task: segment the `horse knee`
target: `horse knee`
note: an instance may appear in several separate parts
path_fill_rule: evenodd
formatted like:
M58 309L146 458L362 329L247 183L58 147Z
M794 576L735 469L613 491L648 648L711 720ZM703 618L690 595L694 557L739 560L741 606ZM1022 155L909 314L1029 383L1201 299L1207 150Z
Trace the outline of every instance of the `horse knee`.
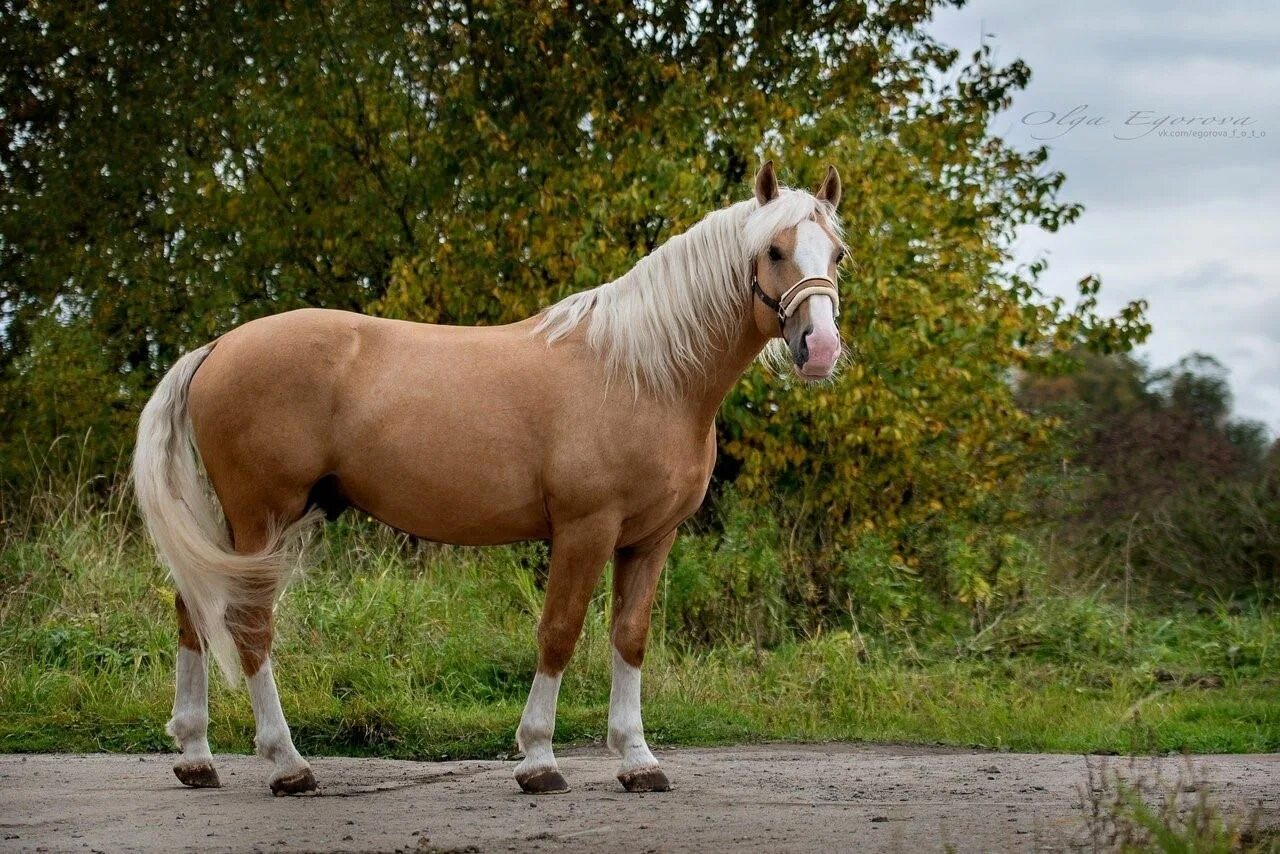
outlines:
M551 674L559 674L564 670L572 656L582 625L582 621L559 617L546 617L539 623L538 636L540 657L539 670Z
M641 667L646 649L649 629L649 620L645 614L641 616L624 616L617 619L613 626L612 637L613 645L626 663L634 667Z

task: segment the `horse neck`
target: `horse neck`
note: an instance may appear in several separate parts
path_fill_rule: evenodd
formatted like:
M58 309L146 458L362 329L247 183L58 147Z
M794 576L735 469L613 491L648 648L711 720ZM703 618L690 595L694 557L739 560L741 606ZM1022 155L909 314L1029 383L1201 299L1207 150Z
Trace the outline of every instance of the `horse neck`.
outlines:
M769 337L760 331L755 319L753 303L745 314L735 331L730 335L726 346L715 351L714 359L705 367L704 382L692 384L683 399L684 404L695 418L709 426L727 395L769 341Z

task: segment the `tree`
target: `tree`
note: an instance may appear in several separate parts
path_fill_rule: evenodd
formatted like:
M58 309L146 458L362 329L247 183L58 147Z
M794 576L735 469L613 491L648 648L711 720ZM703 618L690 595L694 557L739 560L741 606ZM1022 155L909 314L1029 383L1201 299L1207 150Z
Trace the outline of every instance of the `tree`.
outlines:
M1111 319L1096 314L1097 280L1085 280L1077 306L1043 298L1034 285L1043 265L1010 273L1010 241L1023 224L1055 229L1075 219L1080 209L1056 198L1064 176L1045 171L1046 151L1018 152L988 132L988 121L1030 77L1024 63L996 67L985 48L966 62L922 32L936 2L512 3L500 2L273 4L134 1L100 7L45 7L1 0L0 51L4 52L0 269L3 475L22 479L24 438L61 432L125 436L143 396L178 352L255 316L311 303L434 322L491 323L522 317L574 290L608 280L708 211L746 196L749 176L763 156L775 156L795 184L814 184L829 161L847 176L844 210L853 262L845 273L843 326L855 354L841 381L814 394L754 369L732 394L721 421L722 475L759 500L779 494L824 537L842 539L972 505L1017 480L1045 438L1045 423L1016 406L1009 374L1053 366L1079 343L1121 351L1146 333L1138 303ZM110 461L109 441L90 454L97 469Z
M1211 356L1195 352L1167 368L1153 370L1130 357L1078 353L1082 368L1066 378L1029 378L1021 384L1020 397L1029 408L1062 418L1070 459L1098 477L1084 503L1084 515L1103 524L1145 513L1174 497L1206 491L1226 482L1252 479L1262 473L1270 440L1265 424L1232 417L1232 399L1225 367Z

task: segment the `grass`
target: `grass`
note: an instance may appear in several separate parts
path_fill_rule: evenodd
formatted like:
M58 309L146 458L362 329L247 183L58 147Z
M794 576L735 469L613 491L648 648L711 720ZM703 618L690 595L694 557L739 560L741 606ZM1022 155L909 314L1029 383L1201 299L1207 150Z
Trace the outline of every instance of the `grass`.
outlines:
M1194 763L1188 758L1175 780L1169 780L1155 763L1132 757L1124 770L1090 765L1087 782L1081 791L1088 832L1088 845L1094 852L1167 852L1171 854L1230 854L1234 852L1256 852L1260 854L1277 854L1280 850L1280 829L1260 824L1261 806L1245 817L1225 813L1211 794L1211 786L1199 779Z
M1103 593L1047 588L975 632L914 631L887 622L795 636L767 648L725 637L714 643L691 643L677 627L688 622L671 588L663 588L645 672L645 718L652 743L660 745L699 745L768 740L835 740L920 742L1033 751L1096 752L1164 751L1255 752L1280 750L1280 614L1257 605L1173 609L1114 603ZM541 599L531 567L540 558L540 547L469 550L413 545L387 532L354 526L331 529L316 547L311 570L291 588L280 610L275 667L287 716L303 753L425 758L508 756L535 662L534 632ZM119 511L67 511L23 532L11 532L0 551L0 751L146 751L170 749L163 728L171 703L175 640L171 592L147 545ZM602 584L562 690L557 729L559 744L598 742L604 738L608 685L607 582ZM248 696L219 683L211 687L211 739L216 750L248 752L253 740ZM674 559L684 570L716 551L692 536Z

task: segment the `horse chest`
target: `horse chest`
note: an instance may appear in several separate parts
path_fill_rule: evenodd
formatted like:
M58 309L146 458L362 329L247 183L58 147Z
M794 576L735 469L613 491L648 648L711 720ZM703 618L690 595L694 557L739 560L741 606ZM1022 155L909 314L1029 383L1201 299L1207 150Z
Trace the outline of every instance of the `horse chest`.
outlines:
M694 513L704 500L715 459L714 435L703 442L664 445L643 460L634 460L620 471L627 484L621 494L625 495L623 538L629 540L667 531Z

